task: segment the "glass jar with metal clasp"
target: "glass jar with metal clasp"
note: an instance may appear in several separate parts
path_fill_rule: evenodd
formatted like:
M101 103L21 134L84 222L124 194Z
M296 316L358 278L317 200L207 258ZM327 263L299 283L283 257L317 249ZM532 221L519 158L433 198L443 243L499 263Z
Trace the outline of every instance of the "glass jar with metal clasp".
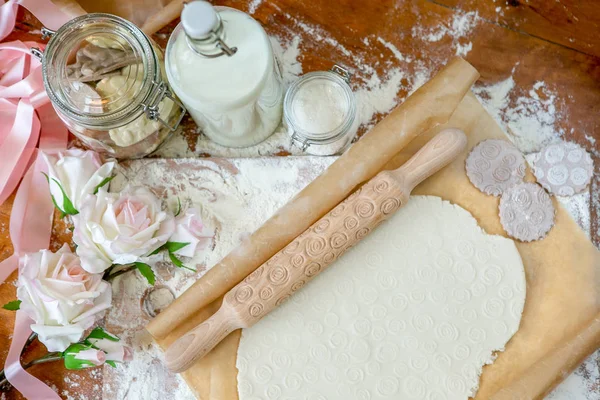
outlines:
M42 60L43 79L46 91L57 113L72 133L80 139L86 146L103 154L118 158L137 158L145 156L156 150L179 125L186 111L184 107L172 93L165 76L163 54L159 47L137 27L129 21L110 14L93 13L78 17L68 22L55 32L43 29L50 40L43 53L36 48L31 51Z
M309 72L301 77L288 88L284 101L284 118L293 144L309 154L324 156L340 154L348 148L355 136L358 129L357 109L355 96L350 86L351 76L347 69L335 64L330 71Z

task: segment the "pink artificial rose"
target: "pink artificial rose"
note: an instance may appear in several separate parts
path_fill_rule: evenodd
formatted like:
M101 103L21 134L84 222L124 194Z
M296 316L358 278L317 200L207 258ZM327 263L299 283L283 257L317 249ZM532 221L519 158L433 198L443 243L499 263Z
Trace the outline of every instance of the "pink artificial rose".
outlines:
M174 233L169 240L170 242L189 243L188 245L174 252L176 254L187 257L193 257L200 251L206 249L211 242L213 237L213 232L206 228L203 223L198 210L194 208L190 208L183 213L176 217L175 222L176 225Z
M82 268L80 259L65 245L55 253L48 250L44 250L26 255L20 258L17 298L22 301L20 307L34 322L31 326L32 330L37 333L40 341L45 344L49 351L63 351L72 343L79 341L86 330L90 328L103 311L110 307L112 298L111 286L102 279L102 275L89 273Z
M79 214L73 216L74 228L73 240L77 245L77 253L82 261L82 267L87 271L94 273L103 272L113 264L130 264L149 254L167 242L175 230L175 222L171 213L162 210L161 201L151 192L147 189L142 187L129 187L118 193L109 193L101 189L97 194L88 196L83 202Z

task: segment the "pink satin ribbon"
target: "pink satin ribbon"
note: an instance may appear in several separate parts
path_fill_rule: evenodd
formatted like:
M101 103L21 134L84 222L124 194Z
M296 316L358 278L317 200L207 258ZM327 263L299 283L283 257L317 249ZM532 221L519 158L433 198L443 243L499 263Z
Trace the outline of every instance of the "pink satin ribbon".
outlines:
M68 133L50 103L43 86L41 65L40 61L31 56L29 49L33 47L43 48L42 43L14 41L0 45L0 205L6 200L20 183L12 208L10 220L10 235L14 250L13 255L0 263L0 283L4 282L18 266L19 255L48 248L51 236L53 209L48 185L42 173L48 169L39 151L52 151L66 148ZM4 366L7 380L28 399L60 400L59 396L48 386L25 371L20 364L20 354L31 332L30 326L33 321L21 311L17 311L12 343ZM18 6L22 5L35 15L46 27L55 30L72 18L49 0L10 0L0 7L0 41L9 35L15 27Z

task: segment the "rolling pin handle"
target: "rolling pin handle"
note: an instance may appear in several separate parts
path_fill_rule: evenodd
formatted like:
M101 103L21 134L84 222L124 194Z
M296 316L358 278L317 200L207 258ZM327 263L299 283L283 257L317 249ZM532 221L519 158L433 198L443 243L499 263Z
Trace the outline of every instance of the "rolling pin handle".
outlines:
M218 311L205 321L175 341L167 350L165 354L165 362L167 367L170 371L178 373L186 370L192 366L195 362L203 357L232 332L237 329L241 328L236 325L234 319L230 318L227 308L221 306Z
M465 150L467 143L467 139L465 134L462 130L454 128L449 128L443 130L435 136L428 142L408 161L396 170L398 176L404 176L404 183L409 193L420 183L446 166L456 158L459 154Z

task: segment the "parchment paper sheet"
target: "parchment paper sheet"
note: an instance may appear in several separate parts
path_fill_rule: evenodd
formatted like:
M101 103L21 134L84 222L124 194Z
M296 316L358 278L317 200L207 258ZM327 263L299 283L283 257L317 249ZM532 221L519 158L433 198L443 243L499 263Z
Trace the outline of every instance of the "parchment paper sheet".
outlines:
M494 363L484 368L477 399L489 399L502 388L519 379L524 379L508 392L503 392L498 399L527 399L540 398L567 373L562 369L573 367L575 354L582 358L594 350L598 337L598 322L590 328L585 326L599 311L598 293L600 254L564 209L555 201L557 210L556 225L545 240L526 244L517 242L526 270L527 282L527 299L520 329ZM465 152L458 160L417 187L414 193L440 196L470 211L488 233L504 235L498 216L498 199L481 193L470 184L464 172ZM235 362L240 333L235 331L210 354L182 375L201 400L231 400L237 398L237 373ZM459 105L449 122L417 137L384 167L389 169L398 167L436 133L444 127L459 127L468 134L469 149L482 140L489 138L503 138L504 134L472 94L468 94ZM206 318L216 310L219 300L187 320L169 336L157 341L164 347L187 328ZM421 107L415 106L413 112L432 114L434 109L444 103L422 103ZM558 348L563 348L562 356L549 358L542 368L532 366L550 352ZM576 346L565 346L564 341L584 330L588 334L580 335ZM195 310L195 303L186 303L190 310ZM331 191L331 186L322 186L322 191ZM446 85L453 85L453 81L446 81ZM534 180L529 172L527 180ZM433 90L430 85L424 91ZM360 157L360 153L354 152L354 156ZM224 291L226 287L217 288Z
M563 207L553 198L557 212L556 224L545 239L530 243L516 242L526 270L527 286L527 296L524 312L519 330L493 364L484 368L476 399L489 399L498 391L532 370L532 366L548 353L563 345L563 341L577 335L599 311L600 253ZM471 212L485 232L506 236L501 226L498 215L498 198L485 195L471 185L464 171L466 152L463 156L416 188L413 194L425 194L439 196L461 206ZM530 399L541 398L566 376L578 363L573 364L573 350L579 353L579 362L596 348L598 335L588 334L577 349L573 347L551 360L544 360L552 364L529 375L520 384L528 389L522 392L517 386L497 399ZM485 138L505 138L501 129L473 95L469 94L465 98L447 125L464 129L469 139L468 150ZM386 168L394 168L400 165L442 127L417 138L394 159ZM526 180L535 181L529 169Z

